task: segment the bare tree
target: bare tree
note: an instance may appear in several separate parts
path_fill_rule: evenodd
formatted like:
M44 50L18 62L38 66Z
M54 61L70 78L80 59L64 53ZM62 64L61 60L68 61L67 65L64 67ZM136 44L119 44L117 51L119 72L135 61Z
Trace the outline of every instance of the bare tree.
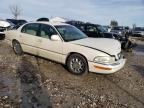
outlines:
M19 6L17 5L12 5L9 7L12 14L15 20L16 18L17 20L18 16L22 15L21 14L21 10Z
M116 20L112 20L110 23L110 26L113 27L118 26L118 22Z
M136 26L136 23L135 23L132 25L133 27L134 30Z

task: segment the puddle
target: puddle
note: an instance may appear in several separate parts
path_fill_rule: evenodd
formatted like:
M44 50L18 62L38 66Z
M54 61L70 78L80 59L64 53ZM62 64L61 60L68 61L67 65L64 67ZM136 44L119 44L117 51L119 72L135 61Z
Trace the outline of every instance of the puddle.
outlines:
M138 51L133 51L134 54L140 56L144 56L144 52Z
M52 105L50 99L50 95L48 94L47 87L45 87L42 85L41 78L40 74L38 69L34 64L27 60L27 58L23 57L21 62L17 70L18 76L20 77L21 83L22 102L21 107L24 108L52 108Z

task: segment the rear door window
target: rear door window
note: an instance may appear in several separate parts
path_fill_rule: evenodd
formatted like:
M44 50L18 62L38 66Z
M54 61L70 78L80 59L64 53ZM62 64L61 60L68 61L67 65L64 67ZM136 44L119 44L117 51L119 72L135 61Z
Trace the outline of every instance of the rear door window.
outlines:
M23 27L21 31L23 33L29 34L34 36L38 36L39 28L40 25L36 23L30 23L32 24L28 24Z

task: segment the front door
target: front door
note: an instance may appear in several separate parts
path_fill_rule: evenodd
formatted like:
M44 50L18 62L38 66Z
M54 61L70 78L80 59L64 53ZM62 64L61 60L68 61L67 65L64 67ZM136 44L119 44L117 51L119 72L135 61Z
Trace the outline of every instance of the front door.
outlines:
M63 61L62 60L62 56L63 42L61 41L52 41L51 38L52 35L57 35L57 32L56 31L52 26L44 24L41 24L40 30L41 42L39 48L40 46L39 51L39 55L46 58L59 62Z

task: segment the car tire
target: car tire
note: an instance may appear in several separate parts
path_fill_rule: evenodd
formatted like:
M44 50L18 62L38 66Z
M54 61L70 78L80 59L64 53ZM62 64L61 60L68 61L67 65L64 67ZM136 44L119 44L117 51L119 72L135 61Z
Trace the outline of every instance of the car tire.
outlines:
M22 47L21 46L19 42L17 41L13 41L12 43L13 49L15 53L15 54L20 55L24 54L23 53Z
M0 35L0 40L4 40L5 39L5 35L1 34Z
M87 74L88 72L88 66L87 61L82 55L78 54L73 54L69 56L67 60L67 63L66 64L69 71L74 74L78 75Z

